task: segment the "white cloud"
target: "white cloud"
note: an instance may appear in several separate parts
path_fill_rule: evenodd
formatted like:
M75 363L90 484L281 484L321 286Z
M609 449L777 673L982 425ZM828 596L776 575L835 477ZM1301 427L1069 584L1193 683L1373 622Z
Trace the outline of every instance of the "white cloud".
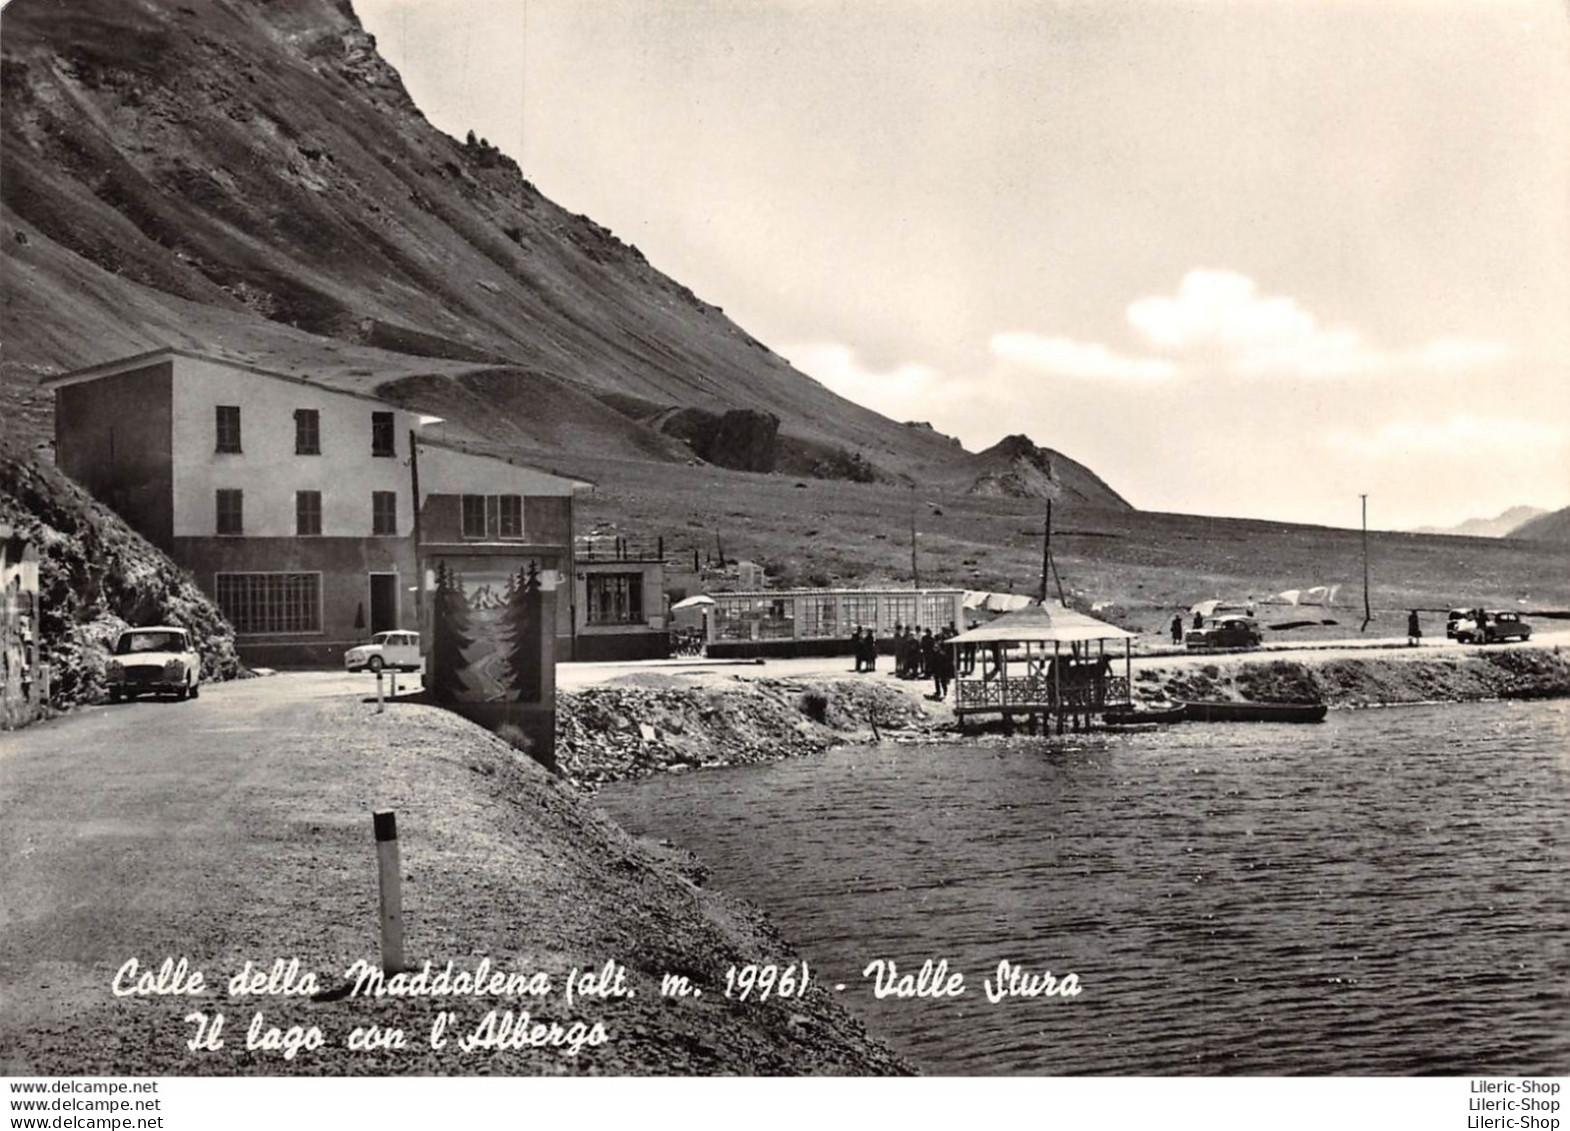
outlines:
M864 366L853 347L835 341L789 345L781 351L796 369L813 377L839 395L897 419L905 419L911 402L924 400L938 394L944 382L942 374L933 367L917 363L902 363L883 371Z
M992 354L999 359L1060 376L1093 379L1128 380L1165 380L1178 374L1177 366L1166 360L1127 357L1116 353L1101 343L1080 342L1070 338L1016 331L994 334L989 343Z
M1233 271L1196 269L1183 276L1175 296L1150 296L1131 303L1126 314L1130 323L1152 347L1181 354L1205 353L1217 358L1226 370L1240 376L1351 377L1396 372L1447 372L1494 363L1509 355L1503 343L1462 337L1440 337L1411 349L1383 350L1366 343L1354 328L1322 326L1316 317L1288 296L1262 296L1253 279Z
M1524 419L1457 414L1441 421L1406 420L1392 422L1371 431L1337 429L1327 434L1327 444L1343 453L1375 459L1393 456L1444 454L1458 459L1473 456L1482 451L1537 457L1557 449L1570 449L1570 433L1564 428Z

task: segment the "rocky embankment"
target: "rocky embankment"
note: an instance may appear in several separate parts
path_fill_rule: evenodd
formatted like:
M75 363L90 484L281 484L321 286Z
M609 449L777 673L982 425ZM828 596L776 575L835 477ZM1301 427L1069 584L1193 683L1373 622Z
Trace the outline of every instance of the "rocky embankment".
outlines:
M814 681L764 678L732 678L717 682L696 682L676 676L644 675L574 692L557 693L557 757L560 768L577 784L591 786L655 772L764 762L818 752L842 743L930 732L940 724L940 717L905 688L867 680L829 679Z
M1417 650L1396 650L1352 658L1262 661L1240 657L1218 657L1212 663L1141 666L1134 675L1134 698L1143 704L1180 700L1213 700L1324 703L1337 708L1516 698L1546 698L1570 695L1570 658L1553 649L1508 647L1439 654Z
M173 624L193 631L203 660L203 679L229 679L242 673L231 629L214 603L199 590L192 578L115 514L54 467L35 460L13 439L0 435L0 523L9 524L39 549L41 638L48 642L45 660L51 671L50 702L57 709L104 698L103 666L119 632L129 625Z
M557 695L558 767L575 783L588 787L654 773L764 762L815 753L843 743L948 736L957 730L949 703L937 704L919 697L926 685L827 677L819 680L743 677L716 680L667 675L641 675ZM1137 704L1153 706L1184 700L1213 700L1324 703L1336 708L1513 698L1546 698L1570 695L1570 658L1553 649L1514 647L1460 651L1390 650L1355 657L1261 660L1256 654L1142 663L1135 671L1133 694Z

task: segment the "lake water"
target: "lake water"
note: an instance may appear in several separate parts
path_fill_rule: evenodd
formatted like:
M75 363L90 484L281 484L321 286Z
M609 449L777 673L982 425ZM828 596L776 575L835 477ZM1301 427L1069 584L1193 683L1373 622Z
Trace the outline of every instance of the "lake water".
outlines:
M1570 1073L1570 701L1337 711L1321 726L1183 724L1153 733L1089 735L1070 739L860 747L769 765L661 776L606 788L600 802L630 832L669 839L696 852L714 871L709 884L760 905L811 964L815 982L847 985L839 996L873 1031L929 1073L1293 1074ZM875 1000L862 969L874 958L893 958L902 974L940 957L967 975L961 999ZM1080 981L1080 996L986 1000L982 983L1002 958Z

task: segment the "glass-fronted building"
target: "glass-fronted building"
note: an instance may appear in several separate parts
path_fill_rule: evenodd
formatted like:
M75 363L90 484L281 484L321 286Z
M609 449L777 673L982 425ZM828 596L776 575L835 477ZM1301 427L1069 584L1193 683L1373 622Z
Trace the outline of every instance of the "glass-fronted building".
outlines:
M872 629L878 638L893 637L897 627L913 626L918 633L924 628L936 632L949 627L963 630L963 591L958 589L822 589L764 590L709 594L715 602L709 611L707 639L710 644L721 643L847 639L856 628Z

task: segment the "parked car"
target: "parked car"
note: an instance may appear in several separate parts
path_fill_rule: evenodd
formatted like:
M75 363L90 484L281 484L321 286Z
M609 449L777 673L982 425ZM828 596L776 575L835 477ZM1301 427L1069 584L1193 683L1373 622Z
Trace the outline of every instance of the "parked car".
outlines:
M1471 624L1475 610L1463 609L1450 609L1447 615L1446 634L1447 638L1455 639L1458 635L1458 626L1464 621Z
M200 683L201 661L186 630L169 626L150 626L127 629L120 634L104 672L110 702L115 703L144 694L171 694L180 699L198 698Z
M1477 643L1482 644L1511 640L1530 640L1531 628L1517 613L1507 610L1484 610L1481 628L1476 623L1475 614L1455 623L1455 638L1462 643Z
M370 642L350 649L344 655L345 669L350 672L368 671L379 672L384 669L407 671L418 671L423 669L419 634L413 631L395 630L375 634Z
M1205 619L1203 627L1189 631L1185 637L1185 648L1196 650L1213 649L1250 649L1260 646L1262 635L1255 620L1244 616L1225 616Z

